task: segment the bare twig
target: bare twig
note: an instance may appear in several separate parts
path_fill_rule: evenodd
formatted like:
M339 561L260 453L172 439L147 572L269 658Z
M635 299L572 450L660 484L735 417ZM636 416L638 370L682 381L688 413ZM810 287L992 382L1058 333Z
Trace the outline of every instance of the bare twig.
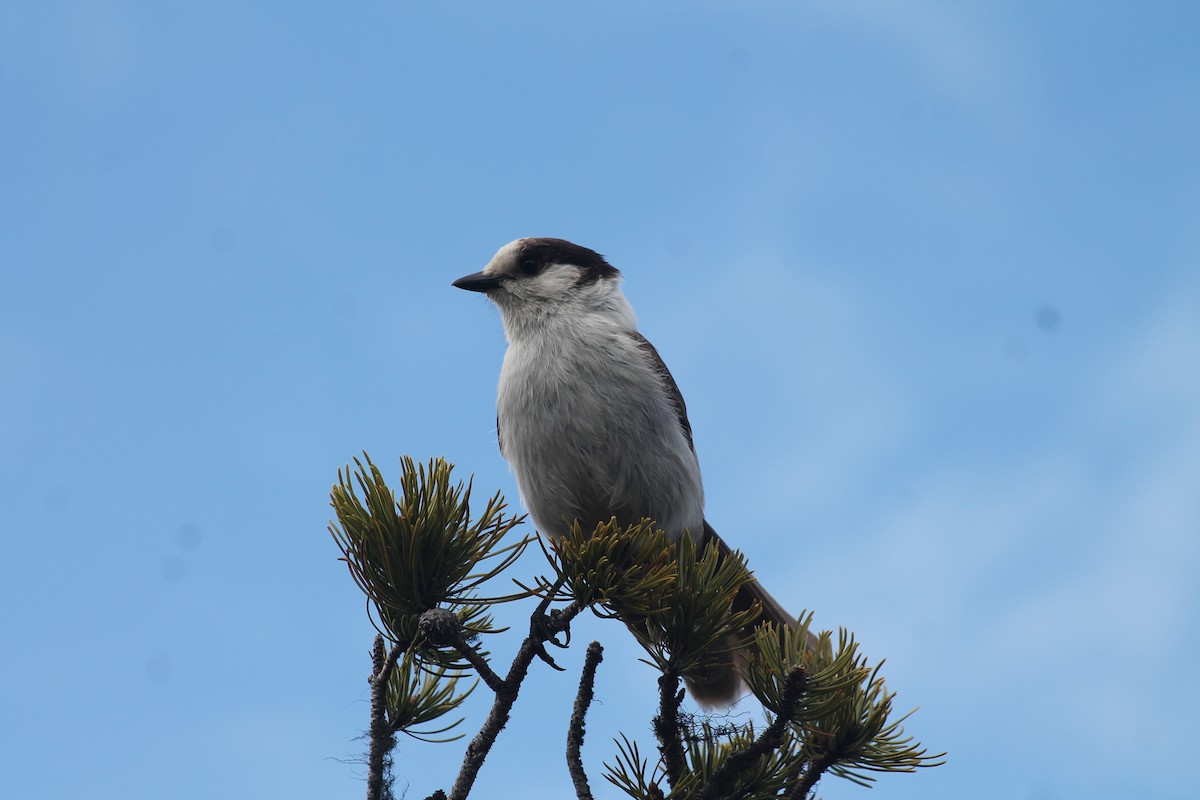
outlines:
M714 773L709 781L696 796L696 800L714 800L730 795L738 779L756 764L758 759L781 746L787 725L794 719L798 706L808 687L808 674L803 666L794 666L788 673L782 694L780 712L772 722L756 740L741 750L731 753Z
M449 795L449 800L465 800L497 736L507 723L511 709L517 698L521 685L534 658L544 651L542 644L568 629L570 621L586 607L575 601L560 611L547 615L547 607L556 592L551 592L542 601L532 616L530 634L523 642L514 658L507 677L495 687L495 697L492 708L481 729L468 745L461 768Z
M592 800L592 796L581 758L581 750L585 735L585 717L594 695L594 683L597 668L603 657L603 649L599 642L593 641L588 646L577 695L575 701L568 731L566 756L570 775L574 784L578 800Z
M684 773L684 752L679 717L679 711L685 691L680 687L680 677L669 671L664 673L658 678L660 701L658 714L653 721L653 728L659 743L659 750L662 757L664 770L670 786L674 788Z
M383 635L376 635L372 650L372 673L368 680L371 690L371 709L369 735L368 778L367 800L385 800L391 796L388 777L389 755L395 744L394 730L387 716L387 687L390 676L403 649L398 643L387 652Z

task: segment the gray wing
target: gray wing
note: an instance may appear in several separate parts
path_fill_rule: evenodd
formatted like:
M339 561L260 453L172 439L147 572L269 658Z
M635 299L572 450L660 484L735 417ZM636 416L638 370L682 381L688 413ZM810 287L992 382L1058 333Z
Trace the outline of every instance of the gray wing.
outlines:
M646 338L636 331L632 331L628 334L642 351L647 354L651 364L662 381L674 408L681 428L690 448L694 454L692 431L687 415L684 399L673 377L656 349Z

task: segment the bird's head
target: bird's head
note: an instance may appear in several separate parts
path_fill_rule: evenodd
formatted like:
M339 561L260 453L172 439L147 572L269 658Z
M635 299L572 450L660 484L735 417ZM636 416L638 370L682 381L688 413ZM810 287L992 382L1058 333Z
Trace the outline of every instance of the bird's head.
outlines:
M510 336L519 335L528 328L600 316L632 329L634 324L632 311L620 288L620 272L595 251L562 239L552 238L522 238L509 243L500 249L482 271L461 278L454 282L454 287L484 293L500 310Z

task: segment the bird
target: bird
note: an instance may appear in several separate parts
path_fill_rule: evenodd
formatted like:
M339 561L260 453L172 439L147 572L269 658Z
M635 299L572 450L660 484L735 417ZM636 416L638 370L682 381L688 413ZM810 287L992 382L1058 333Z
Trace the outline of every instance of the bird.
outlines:
M725 556L732 551L704 517L704 490L684 398L658 351L638 330L635 312L622 290L622 273L595 250L558 238L520 238L501 247L481 271L457 279L453 287L483 294L499 309L508 345L499 377L496 424L500 450L514 473L523 504L540 532L552 538L565 536L576 520L585 531L614 518L623 526L650 518L675 541L686 535L701 547L712 541ZM741 651L727 652L704 675L684 675L689 692L703 709L723 709L735 704L746 688L739 664L750 656L744 643ZM758 601L765 621L792 628L797 621L753 578L740 590L732 611L745 610Z

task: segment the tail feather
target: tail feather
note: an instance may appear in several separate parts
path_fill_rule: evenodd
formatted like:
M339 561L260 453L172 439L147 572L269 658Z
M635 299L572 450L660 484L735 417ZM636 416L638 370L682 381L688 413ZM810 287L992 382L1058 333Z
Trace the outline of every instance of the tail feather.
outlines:
M732 706L747 689L742 674L744 663L757 654L753 643L741 648L732 650L716 666L705 671L703 675L685 675L685 682L693 698L707 710ZM755 579L743 586L734 599L731 612L745 611L757 602L761 610L761 615L743 635L752 634L753 629L765 622L770 622L782 628L794 628L798 621ZM723 557L733 551L705 521L705 542L714 541ZM815 647L818 638L809 632L809 648ZM722 643L727 646L735 645L736 640Z

